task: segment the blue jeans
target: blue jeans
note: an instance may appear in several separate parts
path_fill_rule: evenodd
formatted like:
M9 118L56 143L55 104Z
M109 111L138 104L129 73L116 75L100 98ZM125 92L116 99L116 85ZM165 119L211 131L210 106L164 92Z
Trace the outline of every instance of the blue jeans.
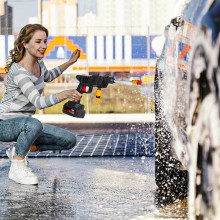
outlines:
M13 118L0 121L0 141L5 142L16 142L16 146L15 153L19 156L26 156L32 144L36 144L38 151L55 150L66 150L70 149L74 147L76 143L76 136L72 133L62 128L53 125L43 124L38 120L34 118L30 117L16 117L18 118Z

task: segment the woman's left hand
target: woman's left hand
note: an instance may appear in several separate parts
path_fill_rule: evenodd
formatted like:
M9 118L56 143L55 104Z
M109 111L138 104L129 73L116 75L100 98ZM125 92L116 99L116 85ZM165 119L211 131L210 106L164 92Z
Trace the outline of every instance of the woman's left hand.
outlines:
M60 65L59 67L61 71L62 72L63 72L69 67L77 61L77 60L80 56L80 50L78 49L76 49L72 54L69 60L66 62Z
M80 56L80 50L78 49L76 49L72 54L69 60L71 63L75 63Z

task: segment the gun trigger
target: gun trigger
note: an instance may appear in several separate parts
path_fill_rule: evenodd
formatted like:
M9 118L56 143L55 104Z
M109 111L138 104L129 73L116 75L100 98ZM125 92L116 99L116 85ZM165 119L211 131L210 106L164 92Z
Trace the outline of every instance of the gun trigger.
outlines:
M82 86L82 90L81 91L82 93L86 93L86 86Z

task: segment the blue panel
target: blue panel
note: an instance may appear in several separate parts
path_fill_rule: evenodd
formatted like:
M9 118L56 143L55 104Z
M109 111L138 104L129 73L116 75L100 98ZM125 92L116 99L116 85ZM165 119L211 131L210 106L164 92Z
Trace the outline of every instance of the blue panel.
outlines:
M68 39L72 40L74 44L79 46L83 51L83 53L84 53L88 52L86 50L86 37L84 36L69 36Z
M48 36L47 41L48 42L54 39L54 36Z
M143 59L147 58L147 40L145 36L132 36L132 59Z
M106 59L106 36L104 36L104 59Z
M125 57L125 48L124 50L125 44L125 38L126 37L122 36L122 59L126 58Z

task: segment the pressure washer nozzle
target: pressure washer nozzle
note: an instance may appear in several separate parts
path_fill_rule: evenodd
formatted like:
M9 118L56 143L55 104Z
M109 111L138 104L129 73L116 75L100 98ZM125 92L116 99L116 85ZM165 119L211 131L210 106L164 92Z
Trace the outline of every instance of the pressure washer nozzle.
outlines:
M100 103L100 98L97 98L96 96L96 103Z
M131 81L133 85L141 85L142 83L142 81L140 80L133 80Z
M101 89L97 89L96 92L96 103L100 103L100 99L102 95L102 90Z

